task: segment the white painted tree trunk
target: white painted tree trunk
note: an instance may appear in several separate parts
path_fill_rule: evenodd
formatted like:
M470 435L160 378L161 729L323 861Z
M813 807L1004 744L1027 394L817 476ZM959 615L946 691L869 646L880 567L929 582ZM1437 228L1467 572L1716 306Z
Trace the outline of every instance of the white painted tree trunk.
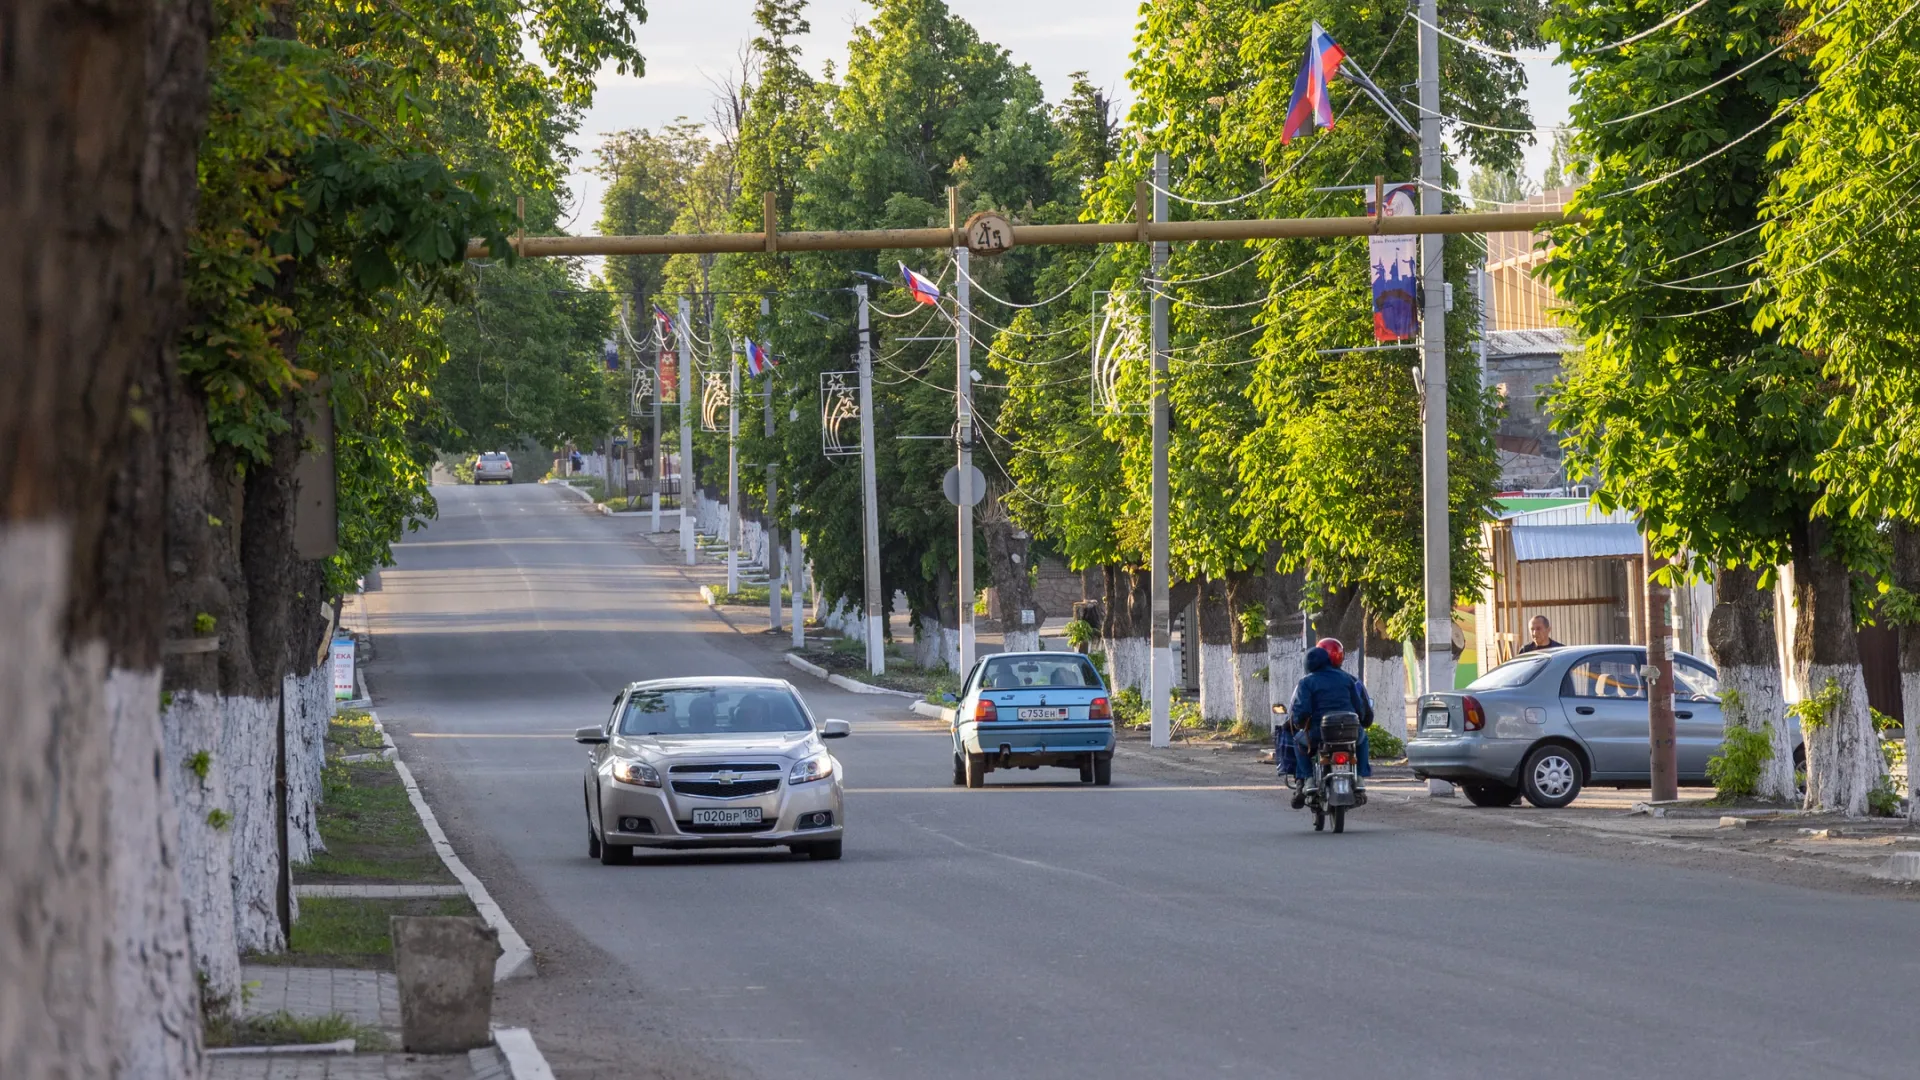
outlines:
M309 864L314 853L325 849L319 833L317 809L322 797L326 729L333 710L331 674L325 664L318 664L305 676L287 676L282 684L288 703L288 792L289 822L288 835L289 861L294 865Z
M1202 718L1209 723L1232 723L1236 716L1236 679L1233 650L1230 644L1211 644L1203 642L1199 647L1200 686L1199 703Z
M1250 725L1264 729L1271 728L1270 693L1267 682L1259 673L1266 664L1266 651L1250 652L1236 649L1233 654L1234 673L1236 686L1235 709L1238 716Z
M1726 726L1769 731L1773 755L1763 771L1755 792L1758 797L1781 802L1792 802L1799 798L1793 759L1793 736L1799 729L1799 721L1787 714L1780 669L1774 664L1729 664L1718 669Z
M943 663L943 630L937 616L923 615L919 618L919 631L914 640L914 656L916 665L925 670L930 670Z
M1368 694L1374 705L1376 722L1398 736L1406 737L1406 715L1407 671L1405 661L1400 656L1388 657L1367 656L1365 681Z
M1916 752L1920 747L1920 706L1920 671L1903 671L1900 677L1904 722L1905 773L1908 817L1911 822L1920 823L1920 798L1917 798L1913 783ZM1907 628L1903 633L1920 634L1920 628Z
M1274 704L1284 708L1289 707L1296 684L1305 675L1304 662L1305 650L1297 635L1285 636L1268 636L1268 690L1270 695L1269 710Z
M1144 636L1109 639L1105 643L1112 689L1116 692L1129 688L1136 689L1143 697L1148 693L1150 673L1150 640Z
M1800 675L1810 697L1819 695L1831 679L1841 690L1839 702L1822 724L1807 731L1807 806L1814 809L1837 810L1849 816L1864 816L1868 810L1868 795L1879 782L1884 767L1868 708L1864 680L1859 665L1809 664Z
M162 718L163 745L162 770L174 805L180 856L180 882L190 935L192 960L213 999L225 999L236 1014L240 1004L240 965L235 925L231 826L219 827L210 819L216 812L229 813L226 780L229 770L223 697L204 692L176 692ZM200 751L208 754L204 779L193 770L191 763Z
M161 673L115 670L105 686L112 758L100 790L106 797L112 826L109 875L115 928L113 986L114 1075L127 1078L198 1076L201 1062L199 998L182 890L181 841L166 773L169 763L163 748L159 712Z
M1038 627L1014 627L1003 630L1004 650L1008 652L1039 651L1041 647Z
M279 861L274 783L277 752L278 699L223 696L219 701L223 720L228 810L230 815L234 933L241 952L278 953L286 945L277 916Z

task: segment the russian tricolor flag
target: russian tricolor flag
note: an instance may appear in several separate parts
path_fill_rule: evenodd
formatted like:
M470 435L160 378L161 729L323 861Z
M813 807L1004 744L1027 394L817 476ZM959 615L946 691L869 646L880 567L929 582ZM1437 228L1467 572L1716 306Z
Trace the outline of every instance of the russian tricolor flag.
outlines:
M939 287L932 281L905 266L902 262L899 267L903 274L906 286L914 299L921 304L936 305L940 299Z
M1314 126L1330 130L1335 125L1327 86L1347 57L1343 50L1315 20L1312 25L1303 65L1297 77L1281 136L1282 143L1286 144L1311 121Z
M777 360L764 345L748 339L746 343L746 362L749 375L756 377L771 371L777 364Z

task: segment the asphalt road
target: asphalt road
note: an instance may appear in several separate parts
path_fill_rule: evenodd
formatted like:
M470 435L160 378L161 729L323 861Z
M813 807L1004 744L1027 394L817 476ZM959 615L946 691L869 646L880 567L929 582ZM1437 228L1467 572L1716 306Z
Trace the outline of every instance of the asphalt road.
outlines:
M502 985L498 1014L533 1027L561 1077L1152 1077L1209 1075L1402 1077L1913 1076L1920 1032L1901 1004L1920 971L1920 922L1901 900L1826 893L1632 861L1590 859L1388 825L1360 810L1344 836L1315 835L1268 790L1199 782L1118 761L1112 789L1082 788L1067 771L992 775L985 792L953 788L945 732L882 699L842 693L780 664L766 644L725 626L637 534L645 519L605 518L552 486L437 487L441 519L407 541L367 598L377 652L367 676L378 705L461 849L535 949L542 976ZM603 867L587 858L575 726L602 720L616 690L630 679L699 673L791 675L818 714L852 720L855 736L836 745L849 789L846 858L830 864L766 853L643 855L635 867Z

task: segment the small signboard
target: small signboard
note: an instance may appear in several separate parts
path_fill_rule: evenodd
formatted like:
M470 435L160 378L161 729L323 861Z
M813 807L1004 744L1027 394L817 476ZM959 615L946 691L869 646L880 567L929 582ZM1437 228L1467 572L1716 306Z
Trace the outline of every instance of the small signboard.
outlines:
M356 644L353 638L334 638L331 644L330 655L335 700L351 700L356 697L355 686L355 672Z

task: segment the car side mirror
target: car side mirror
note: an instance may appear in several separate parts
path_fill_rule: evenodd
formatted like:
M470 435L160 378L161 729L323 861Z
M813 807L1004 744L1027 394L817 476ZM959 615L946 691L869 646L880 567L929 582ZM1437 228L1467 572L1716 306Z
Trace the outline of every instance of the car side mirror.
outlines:
M851 726L847 721L839 719L827 719L822 721L820 731L820 737L824 739L845 738L851 734Z
M598 725L592 725L578 728L574 734L575 741L584 744L604 744L608 742L608 737L602 728Z

